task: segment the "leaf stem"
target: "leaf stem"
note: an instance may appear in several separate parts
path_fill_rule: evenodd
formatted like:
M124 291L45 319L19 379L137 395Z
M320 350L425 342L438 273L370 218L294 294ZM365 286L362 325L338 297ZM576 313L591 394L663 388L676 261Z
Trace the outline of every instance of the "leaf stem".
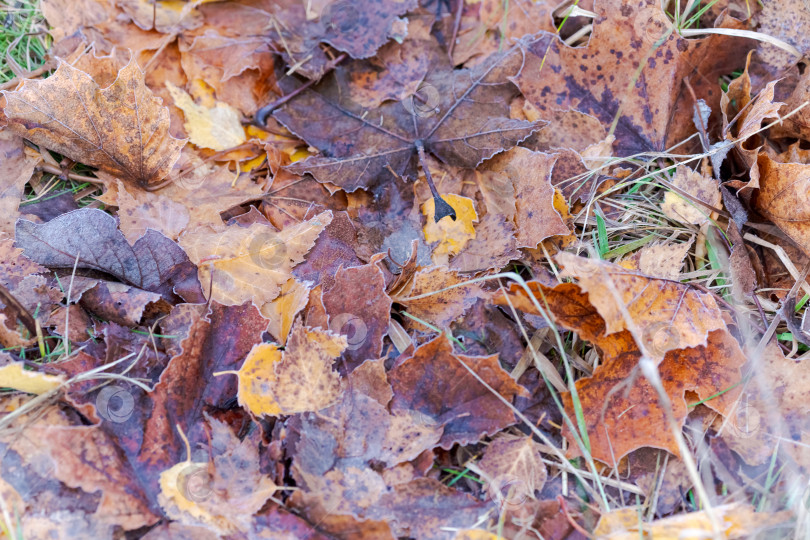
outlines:
M447 203L441 196L436 188L431 175L426 158L424 145L421 139L414 141L418 154L420 164L424 172L428 185L433 196L435 212L434 213L434 221L439 222L444 216L450 216L454 222L456 219L456 213L452 206Z

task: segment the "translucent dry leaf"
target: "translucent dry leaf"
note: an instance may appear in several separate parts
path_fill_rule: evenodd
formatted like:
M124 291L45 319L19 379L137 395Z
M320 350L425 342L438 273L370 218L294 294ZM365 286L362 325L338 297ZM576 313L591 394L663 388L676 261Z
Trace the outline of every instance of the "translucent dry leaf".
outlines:
M290 279L293 267L302 262L320 233L332 220L331 210L320 214L307 221L288 227L281 231L262 223L254 223L247 227L235 225L227 226L207 226L185 233L178 241L198 266L201 283L213 283L212 298L225 305L238 305L251 301L260 309L278 296L282 285Z
M195 103L191 96L186 92L167 81L166 85L177 107L183 111L185 118L184 126L191 142L199 147L220 151L235 147L245 142L246 138L244 130L241 124L239 111L225 103L217 102L211 107Z
M79 162L96 167L124 180L142 186L158 182L167 176L179 156L185 140L176 139L169 134L169 114L159 98L155 97L144 83L144 74L134 59L118 73L118 78L108 87L102 88L87 74L64 62L60 63L55 73L44 80L25 80L18 91L3 91L7 104L4 110L11 129L25 138Z

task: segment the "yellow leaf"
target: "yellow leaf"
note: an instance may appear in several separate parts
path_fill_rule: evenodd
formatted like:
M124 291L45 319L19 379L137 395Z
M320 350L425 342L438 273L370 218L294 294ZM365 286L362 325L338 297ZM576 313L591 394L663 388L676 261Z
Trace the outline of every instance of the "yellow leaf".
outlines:
M268 330L281 344L285 344L296 315L305 307L309 300L311 282L300 283L295 278L291 278L282 286L280 295L272 302L264 306L261 311L263 316L269 319Z
M478 220L473 201L469 198L453 194L443 195L443 199L456 211L456 221L444 217L437 224L434 220L435 211L434 200L430 199L422 205L422 213L428 218L424 230L425 238L428 243L439 242L438 246L433 250L434 257L439 257L441 261L433 261L439 264L446 261L447 256L457 254L471 239L475 238L475 230L473 223Z
M456 534L454 540L500 540L502 537L484 530L476 529L469 529L465 530L459 530Z
M318 329L312 329L296 326L291 333L285 350L282 354L274 344L258 344L252 349L238 373L239 380L238 401L255 415L269 415L274 416L320 410L332 404L339 397L340 385L338 374L331 368L334 362L347 346L346 337Z
M246 141L245 133L240 121L239 113L231 106L221 102L217 102L211 107L199 105L193 101L190 95L167 80L166 86L173 98L176 106L183 111L185 118L185 128L192 143L199 147L222 151L240 145Z
M597 539L612 540L634 540L640 538L654 538L658 540L678 540L714 538L711 521L705 511L692 512L657 520L650 523L641 520L638 508L621 508L603 515L600 519L593 533ZM752 506L741 503L733 503L713 508L719 527L720 538L733 539L751 537L757 530L776 525L790 519L790 512L764 513L755 513Z
M240 305L250 300L261 309L277 297L283 284L291 277L292 268L302 262L321 232L332 220L332 211L326 211L307 221L290 226L281 231L263 223L253 223L249 227L233 226L200 227L181 236L178 241L190 258L198 267L198 276L201 283L211 283L211 273L213 269L213 299L225 305Z
M46 393L57 388L64 382L64 378L60 376L56 376L38 372L23 370L24 364L21 362L10 362L0 368L0 387L7 388L12 388L16 390L37 395Z
M181 511L193 517L199 522L217 526L217 518L199 504L198 497L193 496L194 489L189 489L188 484L192 482L196 482L207 477L208 462L197 462L183 461L176 464L169 469L160 473L159 482L162 497L161 504L165 509L170 501Z

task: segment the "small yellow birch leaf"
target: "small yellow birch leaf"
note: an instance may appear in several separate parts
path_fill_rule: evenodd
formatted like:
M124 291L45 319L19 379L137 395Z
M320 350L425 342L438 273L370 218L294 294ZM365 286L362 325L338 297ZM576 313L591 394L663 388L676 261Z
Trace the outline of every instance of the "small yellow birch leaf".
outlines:
M167 80L166 86L173 98L175 105L183 111L185 118L184 126L192 143L199 147L220 151L235 147L245 142L245 133L240 121L239 113L231 106L218 101L213 107L206 107L195 103L190 95Z
M275 399L275 385L276 379L275 364L281 361L282 354L275 344L261 343L255 345L247 356L243 365L238 373L238 391L237 395L239 404L258 416L264 414L274 416L283 414Z
M308 304L311 282L302 283L291 277L282 287L279 296L273 301L262 306L261 312L264 317L269 319L268 330L279 343L285 344L296 315Z
M500 540L502 537L484 530L478 529L468 529L464 530L459 530L456 534L454 540Z
M223 524L212 514L200 505L197 497L191 496L195 491L194 487L189 487L188 483L199 481L207 477L208 462L201 462L181 461L160 474L159 483L161 490L159 497L160 504L165 510L171 504L175 505L178 510L191 516L199 522L221 528Z
M257 416L264 415L278 416L320 410L334 403L340 396L340 382L338 374L331 368L334 362L348 345L346 337L327 331L296 326L291 333L283 354L273 344L261 344L254 346L238 373L239 381L238 398L240 403Z
M435 204L433 199L427 200L422 206L422 213L426 216L427 222L423 230L427 243L440 242L433 252L434 256L444 260L447 256L454 255L461 251L468 241L475 238L475 229L473 223L479 221L472 199L454 194L441 196L456 211L456 221L449 218L441 219L437 224L434 220L435 210ZM437 265L442 263L434 261Z
M0 368L0 387L6 388L10 388L27 393L40 395L46 393L59 387L66 380L62 377L38 372L24 370L24 364L21 362L10 362Z

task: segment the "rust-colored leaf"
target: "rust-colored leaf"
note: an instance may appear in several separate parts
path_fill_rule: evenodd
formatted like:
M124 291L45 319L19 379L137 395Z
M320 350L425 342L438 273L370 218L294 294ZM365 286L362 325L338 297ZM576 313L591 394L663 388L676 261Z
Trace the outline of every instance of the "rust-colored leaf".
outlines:
M493 433L517 422L512 411L473 376L465 365L480 377L506 400L511 401L515 396L524 394L525 390L518 384L499 366L497 355L485 357L472 357L455 354L451 342L443 334L414 350L413 356L404 360L390 372L389 377L395 395L391 406L393 410L413 410L423 414L445 428L439 446L448 449L455 443L465 444L479 439L482 435Z

